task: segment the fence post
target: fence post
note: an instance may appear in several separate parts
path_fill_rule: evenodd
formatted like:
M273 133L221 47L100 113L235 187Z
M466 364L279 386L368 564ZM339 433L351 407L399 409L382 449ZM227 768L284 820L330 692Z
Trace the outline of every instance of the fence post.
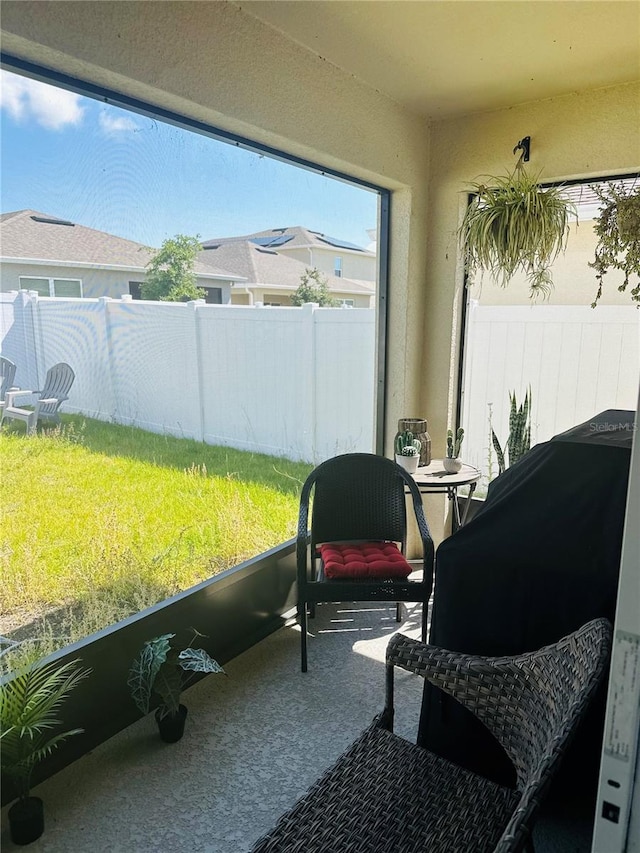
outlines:
M46 360L45 349L38 303L39 296L37 291L20 290L21 302L23 313L23 325L25 340L25 350L28 355L32 345L33 351L33 367L35 374L35 381L30 377L30 387L34 389L40 389L41 385L40 376L44 378L46 371ZM31 342L27 336L27 314L30 318Z
M310 440L310 457L315 465L317 461L317 384L316 343L316 318L315 313L320 304L311 302L303 305L303 321L306 326L305 335L308 344L306 365L309 371L309 386L310 390L309 407ZM303 458L307 458L306 449L301 450L304 454Z
M110 398L112 402L112 412L103 412L101 413L108 421L111 417L117 420L117 413L118 404L116 398L116 385L113 375L113 358L114 354L113 339L110 320L109 303L112 301L110 297L103 296L98 298L98 302L102 312L105 334L106 348L106 352L102 359L107 362L103 367L107 375L109 384Z
M204 442L205 428L205 414L203 404L203 370L201 346L200 314L199 307L205 304L203 300L192 300L187 303L192 310L193 315L195 350L195 356L197 376L197 405L199 428L199 435L197 440Z

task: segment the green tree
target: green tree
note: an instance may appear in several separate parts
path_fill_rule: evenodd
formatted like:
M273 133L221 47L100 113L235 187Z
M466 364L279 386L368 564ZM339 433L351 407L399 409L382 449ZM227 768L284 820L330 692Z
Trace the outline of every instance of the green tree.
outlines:
M306 303L313 302L325 307L334 307L338 304L336 300L332 298L329 291L327 278L321 274L319 270L315 268L306 268L304 273L301 275L300 284L294 293L291 299L292 305L297 306L301 306Z
M193 270L196 257L201 250L199 235L192 237L180 234L165 240L160 248L146 265L148 270L145 281L141 284L141 297L145 300L153 300L183 302L204 298L205 294L203 289L196 286L196 276Z

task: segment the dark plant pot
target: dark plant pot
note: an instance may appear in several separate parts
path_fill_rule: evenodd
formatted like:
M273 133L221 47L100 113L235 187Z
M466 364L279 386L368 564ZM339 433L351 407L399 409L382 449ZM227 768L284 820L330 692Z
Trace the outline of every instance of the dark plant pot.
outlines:
M37 797L29 797L23 800L19 800L9 809L8 814L11 839L15 845L26 845L36 840L44 833L44 814L43 801Z
M180 740L184 733L185 722L188 711L186 706L180 704L177 714L169 715L161 718L159 709L156 711L155 716L160 736L163 741L167 743L174 743Z

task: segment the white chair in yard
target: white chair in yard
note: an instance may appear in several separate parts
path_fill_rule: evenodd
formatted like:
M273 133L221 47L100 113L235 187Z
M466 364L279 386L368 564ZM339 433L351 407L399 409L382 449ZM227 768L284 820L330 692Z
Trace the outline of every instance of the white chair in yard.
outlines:
M39 420L46 420L56 423L60 423L60 417L58 411L61 404L68 399L68 393L75 378L74 371L67 363L59 363L52 366L47 372L43 388L39 391L27 390L7 390L5 403L0 414L0 424L6 419L23 420L26 424L27 434L34 434ZM24 408L16 405L16 399L23 396L32 396L37 398L33 408Z
M9 391L18 390L13 385L16 369L16 365L10 360L4 356L0 356L0 409L4 409L6 395Z

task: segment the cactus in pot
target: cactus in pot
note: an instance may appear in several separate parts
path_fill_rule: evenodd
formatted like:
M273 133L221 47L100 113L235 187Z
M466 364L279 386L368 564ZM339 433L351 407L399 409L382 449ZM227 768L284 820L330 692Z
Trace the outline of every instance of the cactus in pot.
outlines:
M401 465L406 470L410 473L414 473L417 469L420 456L421 444L419 440L415 438L411 431L407 430L397 435L395 441L395 451L396 463Z
M462 463L460 456L461 447L464 437L464 429L458 428L454 437L453 430L449 429L447 432L447 445L446 456L443 462L443 466L448 473L456 473L462 469Z
M447 432L447 458L458 458L460 455L460 451L464 436L464 429L458 428L455 438L452 430L450 428Z
M407 430L399 434L396 438L396 445L395 449L396 455L401 456L410 457L419 456L421 447L420 441L416 439L411 431Z

